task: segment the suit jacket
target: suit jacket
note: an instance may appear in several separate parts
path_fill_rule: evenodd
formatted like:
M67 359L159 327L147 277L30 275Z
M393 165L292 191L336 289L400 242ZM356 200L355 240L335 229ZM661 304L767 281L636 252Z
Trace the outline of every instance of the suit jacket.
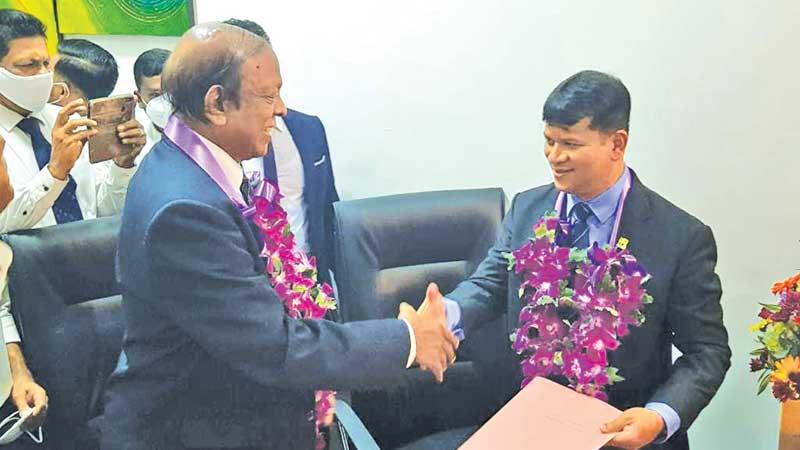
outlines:
M653 276L645 286L655 300L643 310L647 321L624 338L619 348L609 355L610 364L619 368L626 381L613 385L609 390L610 403L622 410L652 402L663 402L673 408L681 418L681 429L664 445L657 447L664 450L688 450L687 430L718 389L730 364L731 351L722 318L720 281L715 273L716 245L710 228L649 189L633 174L632 186L624 205L620 235L629 239L628 249ZM553 210L558 191L551 184L520 193L515 198L496 243L471 277L460 284L448 297L460 303L466 335L479 324L507 312L509 333L518 327L518 318L522 305L518 295L521 279L507 271L507 262L501 253L516 250L531 236L532 225L546 212ZM509 396L518 391L521 378L518 357L512 353L509 346L506 376L511 388ZM671 357L672 343L684 354L673 365Z
M407 328L399 319L340 324L322 320L290 320L264 273L264 263L259 255L261 244L250 223L207 174L166 137L148 155L132 180L121 224L117 262L126 330L120 362L111 378L104 417L102 447L108 449L256 448L263 449L312 449L314 389L353 389L393 381L404 372L411 345Z
M318 117L289 109L284 120L302 160L304 180L303 199L306 217L308 242L311 255L316 256L318 271L318 280L330 283L329 270L333 270L333 203L339 200L332 169L332 165L324 126ZM265 172L276 173L274 153L270 152L264 159Z

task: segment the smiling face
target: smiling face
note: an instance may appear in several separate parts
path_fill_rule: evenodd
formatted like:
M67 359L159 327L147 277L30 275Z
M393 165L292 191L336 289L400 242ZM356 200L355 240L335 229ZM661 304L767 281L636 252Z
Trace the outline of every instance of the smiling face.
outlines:
M552 171L555 187L559 190L575 195L582 200L589 200L599 195L612 186L620 176L624 167L624 156L628 135L625 130L618 130L610 133L591 129L591 118L586 117L571 126L545 124L544 135L545 141L544 152Z
M224 113L225 117L224 134L229 145L222 147L237 152L231 155L239 161L256 157L263 157L266 153L275 124L275 116L283 116L287 111L279 94L282 83L277 59L271 49L267 48L263 51L249 58L241 66L241 84L238 108L233 102L225 101Z

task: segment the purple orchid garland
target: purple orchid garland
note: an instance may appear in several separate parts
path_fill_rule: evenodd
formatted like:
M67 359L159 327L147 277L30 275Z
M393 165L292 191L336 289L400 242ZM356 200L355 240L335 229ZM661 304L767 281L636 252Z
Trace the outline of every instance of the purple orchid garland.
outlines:
M644 323L643 306L654 301L642 285L651 277L628 251L606 246L602 249L595 243L589 250L564 247L560 245L569 233L569 225L561 220L553 213L548 213L533 225L534 235L518 250L503 255L508 259L510 271L522 278L519 296L524 305L519 315L519 327L511 336L513 350L522 356L523 387L536 377L565 377L571 389L607 401L606 387L623 380L617 369L609 365L608 352L617 349L621 339L627 335L631 326L640 326Z
M266 259L266 271L271 285L283 303L288 315L294 319L322 319L327 311L336 308L336 303L333 297L333 289L326 283L318 284L316 261L315 257L310 258L297 246L287 218L287 214L280 204L281 195L274 183L275 195L271 200L262 196L254 196L253 203L255 210L252 220L259 228L264 245L261 255ZM320 431L326 417L332 413L335 405L335 391L316 391L315 396L316 428L316 450L325 449L325 441Z

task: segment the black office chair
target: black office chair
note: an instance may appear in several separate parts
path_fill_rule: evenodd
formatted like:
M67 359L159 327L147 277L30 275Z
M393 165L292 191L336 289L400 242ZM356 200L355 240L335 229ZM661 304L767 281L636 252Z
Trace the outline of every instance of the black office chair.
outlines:
M396 317L400 303L404 301L417 307L424 297L428 281L436 282L445 294L473 272L495 240L502 221L505 197L501 188L414 193L334 203L336 228L335 247L335 277L342 321L352 321ZM481 424L501 406L502 397L493 364L509 344L501 318L472 333L460 348L457 362L446 372L444 384L437 384L430 373L410 369L402 384L382 390L352 392L352 406L382 448L394 448L438 431Z
M38 383L46 389L49 397L48 417L45 423L45 445L41 447L56 450L87 450L97 446L96 435L87 422L101 411L105 382L115 366L121 349L123 326L119 288L114 276L115 258L119 225L119 218L102 218L13 233L2 237L14 251L14 260L9 273L9 291L12 301L12 310L23 341L26 360Z

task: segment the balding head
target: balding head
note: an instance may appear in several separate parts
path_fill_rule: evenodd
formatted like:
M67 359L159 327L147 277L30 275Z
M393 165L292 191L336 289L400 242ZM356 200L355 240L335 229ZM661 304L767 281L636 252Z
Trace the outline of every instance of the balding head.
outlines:
M207 122L204 112L204 96L212 86L221 86L221 99L239 105L241 82L241 66L247 59L261 52L271 51L267 42L240 28L218 22L195 25L183 35L165 65L162 76L162 88L172 102L176 112L188 120Z
M256 35L238 27L216 22L196 25L183 35L165 65L162 77L162 88L173 105L177 115L191 127L216 143L237 159L245 159L247 148L264 143L261 153L265 152L275 115L285 115L285 108L278 94L282 83L277 60L268 42ZM253 142L241 142L249 136ZM258 134L266 134L265 140Z

